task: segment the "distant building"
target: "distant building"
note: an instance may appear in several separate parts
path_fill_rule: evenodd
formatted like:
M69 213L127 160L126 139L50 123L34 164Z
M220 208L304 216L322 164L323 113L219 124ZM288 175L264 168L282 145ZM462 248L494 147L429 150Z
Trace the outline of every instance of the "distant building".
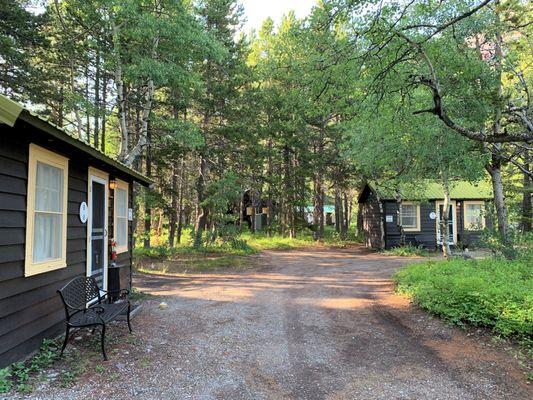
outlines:
M405 233L406 243L433 249L442 244L442 239L440 229L440 223L443 213L444 194L441 184L433 182L428 182L411 198L402 199L402 215L399 215L399 208L394 191L380 188L370 183L365 185L358 199L359 206L362 207L364 236L367 247L378 249L388 249L399 246L401 238L400 221ZM449 210L449 227L450 233L449 242L452 246L460 244L467 246L476 244L479 240L481 232L490 222L487 217L488 213L488 202L492 197L491 185L486 182L475 184L464 182L456 182L451 189L451 202Z

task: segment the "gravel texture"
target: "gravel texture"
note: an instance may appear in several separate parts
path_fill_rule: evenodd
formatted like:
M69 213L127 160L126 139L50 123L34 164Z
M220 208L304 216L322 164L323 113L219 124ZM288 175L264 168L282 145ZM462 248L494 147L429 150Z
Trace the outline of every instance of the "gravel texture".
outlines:
M532 399L533 395L516 363L503 349L490 347L490 341L468 336L415 308L404 298L394 294L390 275L409 260L378 255L355 248L344 250L314 250L264 253L258 257L261 267L240 272L179 276L137 276L135 286L154 295L144 302L143 307L133 322L135 334L129 337L123 323L113 327L110 362L99 362L98 374L91 365L72 388L61 388L58 381L44 382L29 397L39 399L233 399ZM168 307L158 307L164 301Z

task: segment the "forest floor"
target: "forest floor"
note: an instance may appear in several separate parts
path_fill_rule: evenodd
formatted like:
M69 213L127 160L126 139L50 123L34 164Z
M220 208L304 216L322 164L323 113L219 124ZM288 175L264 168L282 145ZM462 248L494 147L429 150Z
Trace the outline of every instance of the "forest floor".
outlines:
M134 285L148 295L133 322L134 334L128 335L124 322L110 328L109 362L101 362L96 349L94 360L78 378L76 383L65 387L53 382L45 382L36 388L30 398L55 399L119 399L132 397L139 399L510 399L533 399L533 390L507 349L495 343L482 333L467 332L448 325L411 305L406 298L396 294L390 277L399 267L413 260L371 253L359 247L345 249L311 249L291 251L267 251L257 255L255 267L225 272L182 275L136 275ZM71 353L74 347L83 347L80 341L66 347Z

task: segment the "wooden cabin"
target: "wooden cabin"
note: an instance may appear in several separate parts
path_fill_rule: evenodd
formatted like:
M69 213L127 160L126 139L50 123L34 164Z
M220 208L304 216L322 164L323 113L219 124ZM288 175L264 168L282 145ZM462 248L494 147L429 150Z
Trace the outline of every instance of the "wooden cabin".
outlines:
M359 205L362 209L364 235L366 246L375 249L389 249L400 246L401 239L400 220L405 234L406 243L430 249L434 249L442 244L439 222L443 213L444 192L440 184L433 182L427 182L416 190L411 190L412 197L402 200L402 216L399 212L399 208L394 191L385 189L370 183L365 185L360 194L358 201ZM451 202L449 210L449 220L450 234L449 241L452 246L473 246L479 241L482 231L490 224L488 203L492 197L492 191L488 182L481 182L477 184L466 182L456 182L451 189Z
M150 180L8 99L0 95L0 363L1 367L24 358L39 347L43 338L53 338L64 331L64 310L56 291L73 278L81 275L94 276L100 287L113 293L122 288L130 288L133 244L133 182L149 186ZM116 243L117 260L111 261L111 239Z

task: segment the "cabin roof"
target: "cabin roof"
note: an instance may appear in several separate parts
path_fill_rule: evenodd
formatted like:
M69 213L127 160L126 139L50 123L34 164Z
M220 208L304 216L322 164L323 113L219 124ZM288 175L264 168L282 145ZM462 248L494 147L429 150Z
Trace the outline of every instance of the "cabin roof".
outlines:
M491 199L493 196L490 182L486 181L481 181L476 183L472 183L465 181L456 181L451 184L450 191L450 195L451 199L471 200L478 199ZM402 189L402 195L405 200L435 200L444 199L444 191L441 183L431 181L427 181L422 183L406 186ZM378 194L382 200L396 200L396 194L394 189L382 186L379 186L375 183L367 183L368 187L373 191Z
M335 211L335 206L333 205L324 205L324 212L327 213L334 213ZM309 205L305 207L305 212L310 213L311 213L314 211L314 207L313 205Z
M74 147L111 166L142 184L148 186L154 182L151 179L138 172L117 160L107 155L87 142L76 137L65 130L53 124L43 117L2 95L0 95L0 122L13 128L17 120L22 120L38 129L45 134L49 135L62 142Z

